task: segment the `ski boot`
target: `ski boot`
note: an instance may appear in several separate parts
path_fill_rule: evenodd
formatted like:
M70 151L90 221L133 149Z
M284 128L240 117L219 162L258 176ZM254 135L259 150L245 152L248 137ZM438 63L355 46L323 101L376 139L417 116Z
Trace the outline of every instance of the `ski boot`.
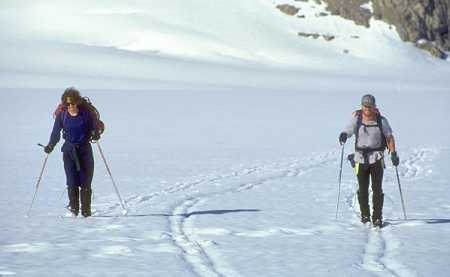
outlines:
M79 212L79 187L75 186L68 186L68 191L69 203L68 207L70 211L73 216L78 216Z
M381 219L374 219L372 224L373 224L374 227L382 228L383 224Z
M370 222L370 216L366 215L362 215L361 218L361 222L364 224L368 222Z
M372 222L374 227L378 227L381 228L382 226L382 211L384 200L384 195L383 193L377 194L374 193L373 196L373 214L372 218L373 222Z
M81 203L81 210L82 216L87 217L91 216L91 198L92 192L91 188L87 187L88 188L82 187L80 191L81 193L80 197Z
M359 190L358 190L357 194L360 207L361 217L361 222L365 224L365 223L370 222L370 208L369 206L367 197L365 197L361 194Z

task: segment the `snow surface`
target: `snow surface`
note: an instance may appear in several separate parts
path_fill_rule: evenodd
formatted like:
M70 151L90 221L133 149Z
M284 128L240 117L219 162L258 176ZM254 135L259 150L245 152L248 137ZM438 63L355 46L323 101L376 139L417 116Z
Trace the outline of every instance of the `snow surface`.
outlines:
M2 156L0 162L2 191L0 205L2 212L0 263L4 272L13 272L20 276L68 275L73 276L259 276L392 276L445 276L449 254L450 210L449 174L450 150L448 143L450 125L443 124L436 128L436 120L445 116L450 97L447 92L397 91L394 95L389 89L376 91L379 103L394 128L402 161L399 168L409 221L404 221L394 171L390 164L386 171L384 186L386 197L384 213L387 225L380 233L359 224L354 200L355 178L350 167L345 163L339 217L335 222L339 152L337 134L349 120L350 112L359 101L360 91L306 93L241 89L202 92L185 90L159 91L89 91L89 95L98 105L107 124L107 131L101 142L122 196L129 207L128 216L122 216L118 200L95 145L96 171L94 182L94 217L86 219L62 218L66 201L61 154L58 150L51 154L30 218L25 218L44 156L36 142L46 142L52 122L49 106L29 103L55 103L60 90L22 90L3 90L0 97L2 103L9 103L2 108L1 124L5 129L0 141ZM14 116L23 108L37 120L30 125L30 116ZM422 113L410 113L416 106Z
M0 124L2 128L0 139L0 209L2 213L0 232L0 276L382 276L447 276L450 251L450 194L449 189L450 125L445 122L450 101L448 79L449 63L431 58L428 54L400 41L393 30L378 21L369 30L333 16L315 17L325 6L294 1L134 1L1 1L0 30L3 42L0 46ZM46 143L53 123L52 113L64 88L74 84L97 105L107 126L101 145L128 211L125 216L95 144L94 208L94 216L88 219L65 217L67 200L61 154L57 149L50 155L30 217L26 217L45 155L37 143ZM334 220L337 196L340 150L336 138L367 91L376 95L379 107L394 129L401 161L399 168L408 219L404 221L395 173L388 158L384 180L386 225L380 232L359 223L355 193L356 179L349 165L344 163L338 220ZM290 3L303 8L299 11L308 15L307 20L284 15L274 7L279 3ZM335 41L328 42L297 37L296 32L317 32L339 35ZM345 156L353 151L351 140L345 147Z

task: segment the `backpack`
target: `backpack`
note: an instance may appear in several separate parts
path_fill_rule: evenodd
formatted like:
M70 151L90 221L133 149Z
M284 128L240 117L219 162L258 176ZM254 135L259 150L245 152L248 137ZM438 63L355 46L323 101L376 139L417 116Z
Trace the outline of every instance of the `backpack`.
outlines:
M377 124L375 125L365 125L362 121L362 110L357 110L353 112L353 116L357 117L357 122L355 130L355 150L364 153L376 151L384 151L387 147L386 137L385 136L383 132L382 125L382 118L383 118L379 110L375 109L376 116L376 120ZM359 128L363 125L366 127L378 127L380 131L381 137L381 146L377 148L364 148L358 147L359 132Z
M82 97L81 99L81 103L78 105L80 106L88 111L93 119L94 119L94 123L96 131L101 135L104 131L105 130L105 126L104 122L100 119L100 114L97 109L92 103L88 97ZM64 103L60 103L55 110L53 114L54 118L55 118L67 110L66 105L65 107Z

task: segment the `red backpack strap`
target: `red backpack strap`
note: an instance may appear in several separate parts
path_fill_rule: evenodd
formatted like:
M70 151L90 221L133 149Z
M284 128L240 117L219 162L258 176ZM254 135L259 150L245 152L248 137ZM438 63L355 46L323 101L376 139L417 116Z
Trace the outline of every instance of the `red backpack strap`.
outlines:
M62 103L60 103L55 110L53 114L54 119L55 118L65 110L65 105Z

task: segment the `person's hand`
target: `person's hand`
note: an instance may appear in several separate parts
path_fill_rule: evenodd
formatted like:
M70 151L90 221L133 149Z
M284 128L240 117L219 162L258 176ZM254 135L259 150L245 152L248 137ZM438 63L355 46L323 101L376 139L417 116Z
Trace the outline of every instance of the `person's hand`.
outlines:
M346 141L348 136L347 133L343 132L339 135L339 141L341 145L345 144Z
M400 161L396 151L393 151L391 154L391 159L392 163L394 166L398 166Z
M91 136L91 141L98 141L100 138L100 134L96 131L92 131Z
M350 163L353 169L354 167L355 169L356 163L354 158L355 156L355 154L349 154L347 157L347 158Z
M54 147L52 144L48 144L48 145L44 147L44 152L48 154L49 154L53 151Z

